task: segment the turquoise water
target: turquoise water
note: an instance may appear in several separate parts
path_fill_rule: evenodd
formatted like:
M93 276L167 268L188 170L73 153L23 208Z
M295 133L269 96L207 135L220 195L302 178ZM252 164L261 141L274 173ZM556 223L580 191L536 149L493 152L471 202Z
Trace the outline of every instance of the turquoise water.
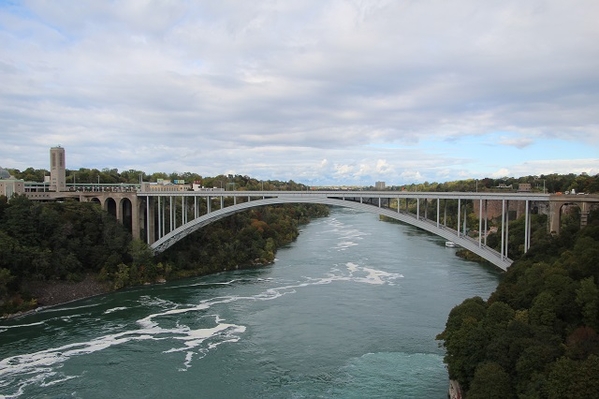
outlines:
M374 215L333 208L331 216L305 225L297 242L279 251L274 265L256 270L238 271L127 290L47 309L23 318L0 322L0 395L9 398L339 398L446 398L448 381L436 335L443 330L448 312L465 298L477 295L486 298L496 288L499 271L460 259L440 239L406 226L379 221Z

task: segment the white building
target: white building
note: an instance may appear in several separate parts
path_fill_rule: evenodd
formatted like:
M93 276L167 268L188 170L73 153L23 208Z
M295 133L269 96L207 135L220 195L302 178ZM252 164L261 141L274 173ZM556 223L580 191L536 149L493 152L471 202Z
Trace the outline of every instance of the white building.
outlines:
M9 198L16 194L23 194L25 191L24 185L24 181L16 179L9 174L6 170L0 167L0 196L5 196Z
M375 188L378 192L379 191L385 190L386 185L385 182L381 181L377 181L375 184Z

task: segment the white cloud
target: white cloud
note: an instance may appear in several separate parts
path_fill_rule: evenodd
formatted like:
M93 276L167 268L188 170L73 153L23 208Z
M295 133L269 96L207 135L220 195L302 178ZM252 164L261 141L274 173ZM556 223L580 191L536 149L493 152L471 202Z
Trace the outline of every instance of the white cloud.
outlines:
M509 146L513 146L521 149L526 147L532 144L533 142L532 138L527 137L523 137L513 138L505 137L501 139L499 143L503 145Z
M526 158L541 160L536 143L557 138L587 150L567 152L541 161L559 168L558 172L586 169L592 152L599 153L599 90L598 3L592 0L527 2L512 0L482 4L474 0L418 2L374 1L205 1L193 2L31 2L0 5L0 82L0 158L6 167L46 167L48 146L60 143L67 148L71 167L134 167L149 171L191 170L207 175L230 171L267 178L370 184L377 180L443 180L505 169L514 173L539 166L511 159L476 155L483 151L473 143L493 143L517 148ZM471 138L489 138L444 152L432 151L422 143L433 140L466 143Z

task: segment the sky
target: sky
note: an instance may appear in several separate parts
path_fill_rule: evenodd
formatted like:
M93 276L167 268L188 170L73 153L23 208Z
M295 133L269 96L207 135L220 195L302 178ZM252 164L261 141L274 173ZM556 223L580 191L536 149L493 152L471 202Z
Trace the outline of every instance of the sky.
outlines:
M265 180L289 180L312 185L371 185L380 180L388 185L563 173L599 174L599 0L296 0L64 1L0 1L0 167L49 169L49 148L60 145L66 149L67 169L91 168L164 172L191 172L206 176L238 174Z

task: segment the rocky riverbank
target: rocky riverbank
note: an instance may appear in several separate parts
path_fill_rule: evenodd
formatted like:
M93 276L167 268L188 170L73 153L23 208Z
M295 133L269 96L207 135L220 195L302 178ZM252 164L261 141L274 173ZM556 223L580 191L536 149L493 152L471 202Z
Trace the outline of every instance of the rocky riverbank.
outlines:
M87 274L83 280L78 282L56 281L38 281L28 282L21 288L37 299L38 306L51 306L69 302L105 293L111 291L110 286L99 281L96 275Z

